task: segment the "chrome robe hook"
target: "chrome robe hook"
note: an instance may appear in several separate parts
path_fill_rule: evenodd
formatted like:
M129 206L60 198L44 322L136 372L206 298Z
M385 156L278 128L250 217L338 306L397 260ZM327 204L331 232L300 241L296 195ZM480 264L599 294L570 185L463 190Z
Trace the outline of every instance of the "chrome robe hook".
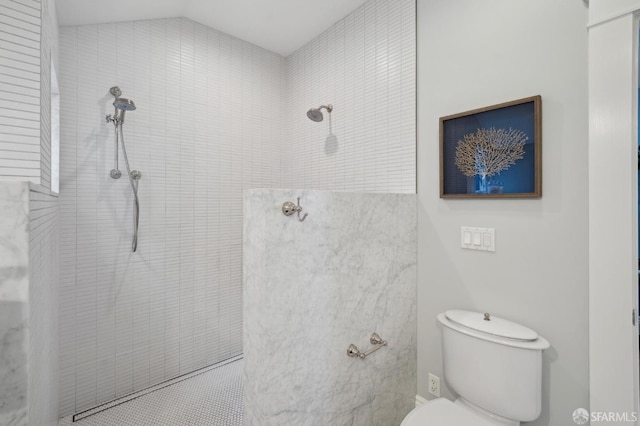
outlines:
M308 215L308 213L305 213L301 218L300 216L301 210L302 212L302 208L300 205L300 197L298 197L297 200L297 205L289 201L285 202L282 207L282 211L284 215L289 216L290 216L297 212L298 214L298 218L300 222L304 221Z

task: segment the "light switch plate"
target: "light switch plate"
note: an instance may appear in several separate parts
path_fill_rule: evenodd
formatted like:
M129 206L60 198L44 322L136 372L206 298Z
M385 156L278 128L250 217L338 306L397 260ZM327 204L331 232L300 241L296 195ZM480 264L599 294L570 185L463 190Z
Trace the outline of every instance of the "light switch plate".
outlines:
M495 252L495 228L489 228L467 227L462 226L461 229L461 248L466 249L484 251Z

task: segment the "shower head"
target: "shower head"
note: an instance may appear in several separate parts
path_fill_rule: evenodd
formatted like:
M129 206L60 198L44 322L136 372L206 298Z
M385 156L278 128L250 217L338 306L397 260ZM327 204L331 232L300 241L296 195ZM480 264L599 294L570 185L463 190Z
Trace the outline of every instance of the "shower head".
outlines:
M132 111L136 109L135 103L132 100L120 97L122 93L121 89L117 86L112 86L109 91L111 95L115 97L113 104L115 108L115 112L113 116L109 115L106 116L107 122L113 122L116 126L120 123L124 123L124 116L126 111Z
M116 123L123 123L126 110L127 111L132 111L136 109L135 103L132 100L124 98L116 97L112 105L115 107L114 119L116 120Z
M332 112L333 107L330 103L329 105L323 105L317 108L312 108L308 110L307 114L308 118L312 120L312 121L319 122L323 121L323 115L321 110L324 108L325 109L330 113Z
M308 110L307 115L310 120L317 122L321 122L323 119L323 115L320 109L314 108Z
M131 111L136 109L135 103L132 100L124 98L116 98L114 102L113 101L113 106L123 111Z

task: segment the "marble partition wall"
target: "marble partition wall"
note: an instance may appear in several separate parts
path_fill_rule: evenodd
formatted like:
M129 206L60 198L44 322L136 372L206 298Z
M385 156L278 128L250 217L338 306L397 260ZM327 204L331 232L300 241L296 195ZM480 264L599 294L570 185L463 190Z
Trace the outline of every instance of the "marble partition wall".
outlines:
M411 194L342 193L300 190L261 190L247 190L244 195L244 239L243 266L244 293L245 421L247 426L293 425L300 426L381 426L398 425L414 405L416 381L416 198ZM375 331L389 344L363 360L346 356L351 342L364 351L372 347L369 338ZM301 223L295 215L287 217L281 211L284 201L296 202L297 196L308 218Z
M29 206L29 183L0 182L0 425L28 425L28 342L29 336L28 332L29 298L28 288Z
M42 186L26 182L14 182L0 181L0 426L51 426L57 424L58 416L57 404L58 392L57 369L58 364L57 291L57 196Z

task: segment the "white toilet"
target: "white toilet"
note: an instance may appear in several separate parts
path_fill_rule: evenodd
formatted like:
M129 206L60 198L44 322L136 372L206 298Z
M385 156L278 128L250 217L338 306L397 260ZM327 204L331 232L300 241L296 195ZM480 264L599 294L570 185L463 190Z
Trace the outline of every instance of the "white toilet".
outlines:
M541 411L542 352L549 347L548 341L527 327L486 314L456 310L451 310L438 315L437 321L441 328L443 358L444 362L444 377L450 389L459 396L454 403L442 397L423 404L411 411L402 422L401 426L460 426L464 425L481 426L514 426L537 419Z

